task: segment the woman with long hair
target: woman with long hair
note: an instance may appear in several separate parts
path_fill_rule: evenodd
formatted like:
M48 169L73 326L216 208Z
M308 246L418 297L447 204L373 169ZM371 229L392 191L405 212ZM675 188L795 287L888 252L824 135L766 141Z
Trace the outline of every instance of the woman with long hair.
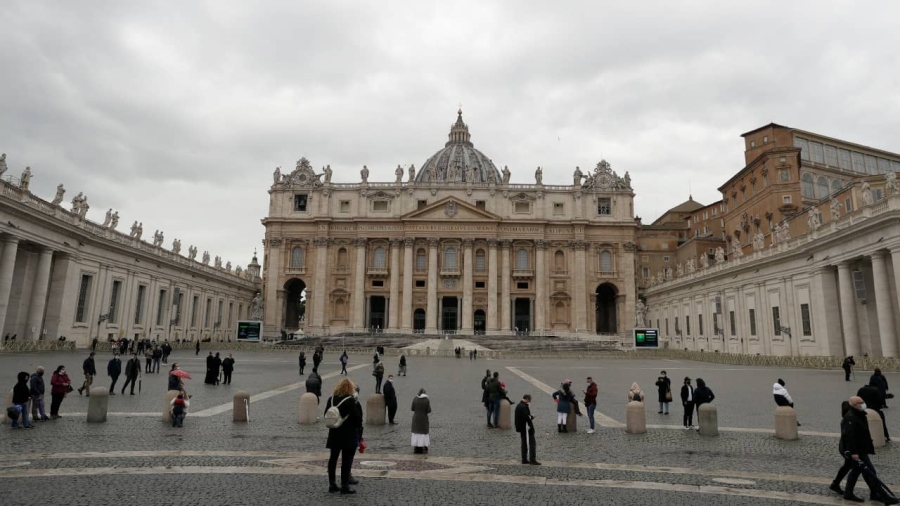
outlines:
M414 453L419 454L427 454L430 443L429 430L429 415L431 412L430 401L423 387L412 402L412 409L413 413L411 427L411 443L414 448Z
M358 402L358 391L356 386L349 378L343 378L336 386L331 397L327 401L325 408L326 413L333 406L337 407L343 421L339 427L329 429L326 446L330 451L330 456L328 464L329 492L333 493L338 492L342 494L354 494L356 490L350 489L352 463L362 434L362 409ZM336 475L337 459L341 456L341 484L339 488L336 482Z

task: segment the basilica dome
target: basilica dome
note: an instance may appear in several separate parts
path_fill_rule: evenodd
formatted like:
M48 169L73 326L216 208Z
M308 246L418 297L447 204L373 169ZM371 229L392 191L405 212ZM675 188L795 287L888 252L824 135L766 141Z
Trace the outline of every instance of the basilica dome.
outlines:
M468 183L470 178L475 184L496 182L501 183L501 174L491 160L481 152L473 147L467 125L463 121L460 109L456 123L452 125L448 141L443 148L427 159L416 175L415 182L420 183L429 183L433 182L444 183L452 182L457 183Z

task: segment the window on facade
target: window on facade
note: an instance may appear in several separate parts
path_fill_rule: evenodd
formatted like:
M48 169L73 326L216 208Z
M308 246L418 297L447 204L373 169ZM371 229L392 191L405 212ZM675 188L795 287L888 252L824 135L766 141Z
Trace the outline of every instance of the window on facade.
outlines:
M611 198L598 198L598 215L611 215Z
M729 315L730 333L731 336L736 336L736 329L735 312L733 311L729 311Z
M642 278L646 279L649 278L650 270L648 267L643 267L642 270Z
M566 269L565 255L562 250L557 250L554 254L554 270L562 272L567 270Z
M668 263L670 261L670 257L668 256L663 256L663 261L664 263Z
M791 203L792 200L790 195L786 195L784 196L783 197L783 203L787 204Z
M680 332L680 329L678 323L678 316L674 317L674 322L676 333Z
M163 320L165 313L165 307L167 299L167 290L159 290L157 313L156 318L156 325L159 326L163 325Z
M838 159L839 157L838 165L841 169L848 170L852 170L851 154L849 150L843 149L838 149Z
M832 181L832 186L831 184L832 189L832 193L836 193L840 191L841 190L843 185L842 184L840 180L836 179Z
M427 258L426 253L424 249L418 249L416 256L416 270L427 270Z
M750 148L752 149L756 147L756 142L754 141L750 141Z
M339 268L344 268L348 267L348 253L347 249L342 247L338 250L337 257L337 264Z
M110 302L108 312L108 321L112 324L117 323L117 317L118 301L122 283L121 281L113 281L110 297Z
M480 249L476 251L475 258L475 271L484 271L486 267L485 266L485 251Z
M516 255L516 270L525 270L529 269L528 254L527 250L523 249L518 249Z
M765 136L763 138L763 144L769 143L768 142L768 138L769 137Z
M381 247L376 247L373 253L373 267L376 269L386 269L386 252L385 248Z
M786 182L791 180L790 174L790 170L779 170L779 177L780 181Z
M220 323L222 322L223 310L223 301L219 300L218 304L217 315L217 319L216 323Z
M529 283L527 282L517 282L517 289L522 290L527 290L529 287Z
M818 189L817 192L820 199L827 197L830 193L829 189L830 187L826 178L822 176L820 176L817 181L817 185Z
M564 213L564 204L562 203L554 203L553 206L553 214L556 215L563 215Z
M183 293L180 293L176 288L176 292L173 296L173 302L175 306L174 310L175 314L173 318L176 324L180 323L180 317L182 310L182 297Z
M349 213L350 211L350 201L340 201L339 206L339 212L342 213Z
M884 174L891 171L891 161L883 158L877 158L878 172L880 174Z
M801 154L800 152L801 159L806 160L810 160L809 148L809 144L807 140L799 137L795 137L794 142L794 146L801 149Z
M845 204L844 208L846 214L853 211L852 199L848 196L845 200Z
M77 304L76 309L75 321L79 323L83 323L87 321L87 317L89 306L89 298L92 281L92 275L83 274L81 279Z
M865 159L866 173L870 175L874 175L878 173L877 168L877 162L875 157L871 155L865 155Z
M697 321L698 319L698 334L703 337L704 332L704 328L702 314L698 314Z
M808 173L802 175L801 180L801 192L803 197L808 198L815 198L815 191L814 180L812 175Z
M485 287L485 282L483 281L476 281L475 284L475 288L480 289L486 288Z
M237 316L238 320L242 318L243 310L243 304L239 304Z
M143 317L143 310L145 302L147 286L145 285L139 285L136 300L134 321L134 325L141 325Z
M416 280L415 283L415 287L418 288L425 288L426 286L426 281L424 280Z
M774 332L775 336L781 336L780 313L780 307L772 307L772 312Z
M210 323L212 308L212 299L208 298L206 302L205 312L204 317L204 327L209 327Z
M863 154L858 152L853 151L851 155L852 170L856 172L862 173L866 173L865 164L865 159Z
M665 325L666 333L668 336L669 332L669 319L667 318L665 318Z
M304 194L305 195L294 195L294 211L299 212L306 212L308 200L308 196Z
M810 151L811 161L815 163L823 164L825 163L824 156L823 145L818 142L810 141Z
M303 264L303 249L300 247L294 247L292 251L291 264L291 268L295 269L302 268Z
M805 304L801 304L801 310L802 330L803 336L812 336L811 327L810 311L809 304L803 303Z
M514 208L515 212L518 213L530 213L530 203L528 202L516 202Z
M485 210L486 209L486 205L485 201L481 200L477 200L476 203L476 208L481 210Z
M686 335L691 335L690 324L690 317L685 315Z
M387 212L389 208L389 202L387 201L375 201L374 200L372 209L376 212Z
M603 250L600 255L600 268L601 272L608 273L613 272L612 254L608 251Z
M444 259L444 270L457 270L457 251L454 247L450 247L445 250Z
M884 193L883 189L878 188L880 189L872 189L873 196L873 200L877 202L878 201L884 198Z
M384 285L384 284L383 280L373 280L372 283L372 287L383 287Z
M426 207L427 205L427 200L418 200L417 203L417 209L421 209Z
M199 296L194 296L192 302L190 326L195 328L197 324L197 315L199 307Z
M713 313L714 334L718 336L719 330L718 313Z
M825 145L824 149L825 155L825 164L830 166L837 167L838 165L838 157L837 148L829 145Z

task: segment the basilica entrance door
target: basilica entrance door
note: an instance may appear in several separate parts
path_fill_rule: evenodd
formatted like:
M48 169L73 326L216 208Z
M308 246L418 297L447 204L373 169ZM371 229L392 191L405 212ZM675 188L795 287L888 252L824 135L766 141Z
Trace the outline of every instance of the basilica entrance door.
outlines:
M458 301L457 297L443 297L442 301L441 328L444 331L457 331L458 311Z
M386 306L386 299L382 296L371 296L369 306L369 321L368 328L371 330L382 330L385 328Z
M514 305L514 320L515 326L518 332L525 332L531 330L532 327L531 322L531 301L527 298L516 298Z
M474 312L474 332L485 332L486 328L486 316L484 311L480 309Z

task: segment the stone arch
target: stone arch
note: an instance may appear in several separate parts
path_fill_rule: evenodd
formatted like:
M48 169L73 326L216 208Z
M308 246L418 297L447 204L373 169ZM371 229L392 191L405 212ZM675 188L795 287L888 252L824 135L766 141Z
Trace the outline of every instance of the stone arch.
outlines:
M305 313L306 299L306 291L307 285L302 279L296 278L290 278L284 285L285 294L284 301L285 305L283 313L285 318L282 323L283 329L296 329L300 327L300 321L303 317Z
M554 257L553 270L561 272L566 271L565 253L561 250L555 250Z
M596 297L596 305L595 309L596 317L596 326L595 331L599 334L618 334L618 326L617 301L619 291L615 285L609 282L599 284L595 291Z

